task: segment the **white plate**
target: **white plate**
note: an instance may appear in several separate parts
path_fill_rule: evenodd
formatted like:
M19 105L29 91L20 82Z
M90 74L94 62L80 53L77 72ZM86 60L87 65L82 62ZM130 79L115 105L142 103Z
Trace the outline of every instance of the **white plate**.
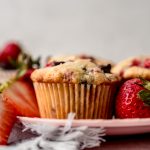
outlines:
M104 127L106 130L106 135L124 135L137 134L146 133L150 132L150 118L146 119L145 118L143 119L110 119L106 120L102 119L88 120L73 120L73 122L72 126L80 126L97 127ZM48 119L34 118L22 117L18 117L20 121L24 123L35 124L44 124L54 126L64 126L67 120L63 119L57 120L59 119Z

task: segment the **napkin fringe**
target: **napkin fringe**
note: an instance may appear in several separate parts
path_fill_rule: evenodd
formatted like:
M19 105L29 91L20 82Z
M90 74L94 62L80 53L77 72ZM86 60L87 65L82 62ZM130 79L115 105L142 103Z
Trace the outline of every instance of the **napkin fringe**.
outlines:
M91 148L95 147L100 146L101 142L105 142L103 136L105 136L105 132L104 128L91 128L86 126L76 127L72 127L72 123L75 116L75 114L74 113L70 113L68 116L68 119L65 126L63 127L57 126L53 126L42 124L35 124L27 123L23 122L23 123L25 127L24 131L29 130L33 131L31 132L35 132L40 136L26 141L24 141L14 146L4 147L0 147L0 150L42 150L40 149L47 150L77 150L87 148Z

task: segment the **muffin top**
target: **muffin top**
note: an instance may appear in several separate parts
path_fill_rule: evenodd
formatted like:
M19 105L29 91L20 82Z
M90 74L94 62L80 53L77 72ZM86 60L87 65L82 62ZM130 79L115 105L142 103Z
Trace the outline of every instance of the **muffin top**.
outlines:
M150 56L138 56L134 57L131 57L120 62L115 66L112 68L111 72L121 76L122 77L126 79L132 78L141 77L145 79L150 80Z
M67 56L56 56L48 58L47 63L48 64L55 61L58 62L64 61L63 62L78 60L78 59L81 60L79 59L84 59L85 60L86 59L98 65L103 66L110 64L108 65L113 66L114 66L114 63L112 61L101 58L97 58L93 56L82 54L81 55L77 55Z
M42 82L61 83L69 83L94 84L99 85L97 84L106 83L112 83L117 82L119 78L115 75L110 73L109 72L107 69L108 66L104 66L100 67L96 64L92 62L88 59L73 59L75 60L59 61L51 61L49 65L50 66L44 67L46 68L38 69L36 70L32 73L31 78L34 82Z

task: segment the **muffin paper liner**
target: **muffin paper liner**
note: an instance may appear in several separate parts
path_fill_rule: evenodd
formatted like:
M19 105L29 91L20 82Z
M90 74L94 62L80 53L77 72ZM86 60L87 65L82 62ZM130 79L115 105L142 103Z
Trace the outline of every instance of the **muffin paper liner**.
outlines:
M115 90L116 89L115 85L104 84L98 85L78 84L58 83L43 83L35 82L34 85L35 90L39 107L40 113L42 118L50 118L63 119L67 118L68 113L73 112L76 114L75 120L76 119L99 119L97 118L105 119L112 118L113 107L114 103L113 98L114 98Z

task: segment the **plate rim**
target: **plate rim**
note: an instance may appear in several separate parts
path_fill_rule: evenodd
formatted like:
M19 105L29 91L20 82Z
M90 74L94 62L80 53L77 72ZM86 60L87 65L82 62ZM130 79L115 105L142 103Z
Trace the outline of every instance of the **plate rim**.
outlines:
M112 127L116 128L121 127L137 127L150 126L150 118L135 118L131 119L78 119L78 120L76 119L72 121L72 126L76 127L77 126L81 126L98 127ZM19 117L17 117L19 121L29 123L35 124L39 123L47 123L56 126L64 126L68 120L66 119L56 119L40 118L23 117L17 116Z

